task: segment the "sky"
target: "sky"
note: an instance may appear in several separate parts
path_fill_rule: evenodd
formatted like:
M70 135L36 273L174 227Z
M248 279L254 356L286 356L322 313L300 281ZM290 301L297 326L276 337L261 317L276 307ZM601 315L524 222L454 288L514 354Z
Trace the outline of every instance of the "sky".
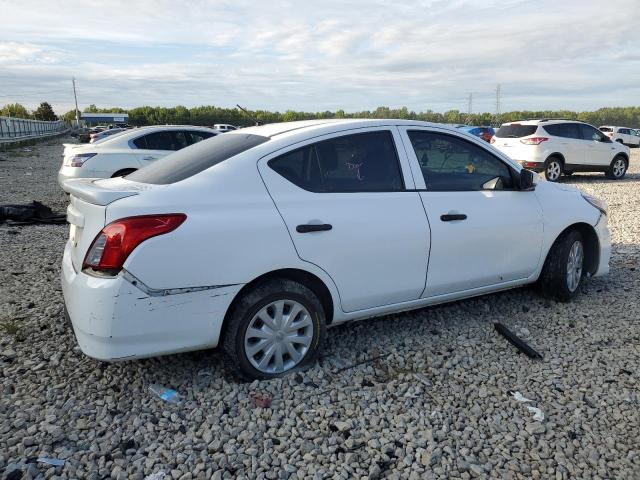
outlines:
M497 84L501 85L501 111L554 109L591 110L606 106L640 106L640 0L536 0L483 0L419 0L408 2L380 0L347 1L241 0L198 1L160 0L58 1L0 0L0 105L18 102L32 109L42 101L49 101L59 115L73 108L72 80L75 76L80 110L91 104L129 108L137 106L213 105L232 108L238 103L249 109L319 111L343 109L348 112L374 109L379 106L424 111L466 110L472 93L472 112L495 112Z

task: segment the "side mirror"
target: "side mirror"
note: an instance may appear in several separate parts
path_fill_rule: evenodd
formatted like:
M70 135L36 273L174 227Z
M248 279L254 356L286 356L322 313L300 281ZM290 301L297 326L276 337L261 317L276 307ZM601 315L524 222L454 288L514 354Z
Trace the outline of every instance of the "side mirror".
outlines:
M532 171L525 169L520 170L519 185L519 189L523 191L531 191L535 189L534 174Z

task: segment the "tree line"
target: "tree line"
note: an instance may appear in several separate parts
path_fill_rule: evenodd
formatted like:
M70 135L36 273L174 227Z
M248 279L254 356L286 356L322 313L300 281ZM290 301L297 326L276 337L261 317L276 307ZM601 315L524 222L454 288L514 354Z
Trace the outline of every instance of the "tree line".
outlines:
M58 120L58 116L54 112L51 106L48 102L42 102L38 107L38 108L31 112L27 110L24 106L18 103L4 105L0 110L0 116L13 117L17 118L41 120L46 121L54 121Z
M82 111L89 113L128 113L130 125L139 126L161 124L185 124L209 126L219 123L247 126L254 124L254 120L263 123L269 123L302 120L339 118L391 118L416 120L441 123L477 125L498 125L503 122L539 118L563 118L582 121L595 125L614 125L640 128L640 107L607 107L592 111L576 112L567 110L519 111L504 112L498 117L493 113L468 113L457 110L450 110L442 113L431 110L416 112L404 107L396 109L381 106L372 111L345 112L344 110L317 112L308 112L289 110L283 112L262 110L251 110L248 115L236 108L225 108L213 106L200 106L189 108L184 106L166 107L145 106L128 109L118 107L102 108L91 105ZM44 119L57 119L48 102L43 102L35 112L29 112L20 104L5 105L0 111L0 115ZM75 110L71 110L60 117L69 122L75 120Z

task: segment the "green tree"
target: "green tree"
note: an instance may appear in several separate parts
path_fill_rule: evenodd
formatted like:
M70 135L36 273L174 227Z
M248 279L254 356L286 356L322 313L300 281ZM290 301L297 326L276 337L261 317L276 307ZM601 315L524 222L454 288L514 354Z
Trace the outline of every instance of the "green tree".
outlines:
M26 108L22 105L18 103L8 104L3 107L0 111L0 115L3 116L19 118L23 118L27 119L32 117L31 116Z
M36 110L34 111L33 116L38 120L51 121L55 121L59 119L54 112L51 106L48 102L42 102Z

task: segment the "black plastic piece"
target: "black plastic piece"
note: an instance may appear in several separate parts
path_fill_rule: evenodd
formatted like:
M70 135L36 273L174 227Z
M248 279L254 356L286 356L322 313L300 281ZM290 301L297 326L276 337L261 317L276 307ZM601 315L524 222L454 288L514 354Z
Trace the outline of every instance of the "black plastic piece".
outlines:
M538 352L534 349L512 332L504 325L502 323L496 322L494 325L495 329L503 336L513 345L529 357L533 359L542 359L543 355Z

